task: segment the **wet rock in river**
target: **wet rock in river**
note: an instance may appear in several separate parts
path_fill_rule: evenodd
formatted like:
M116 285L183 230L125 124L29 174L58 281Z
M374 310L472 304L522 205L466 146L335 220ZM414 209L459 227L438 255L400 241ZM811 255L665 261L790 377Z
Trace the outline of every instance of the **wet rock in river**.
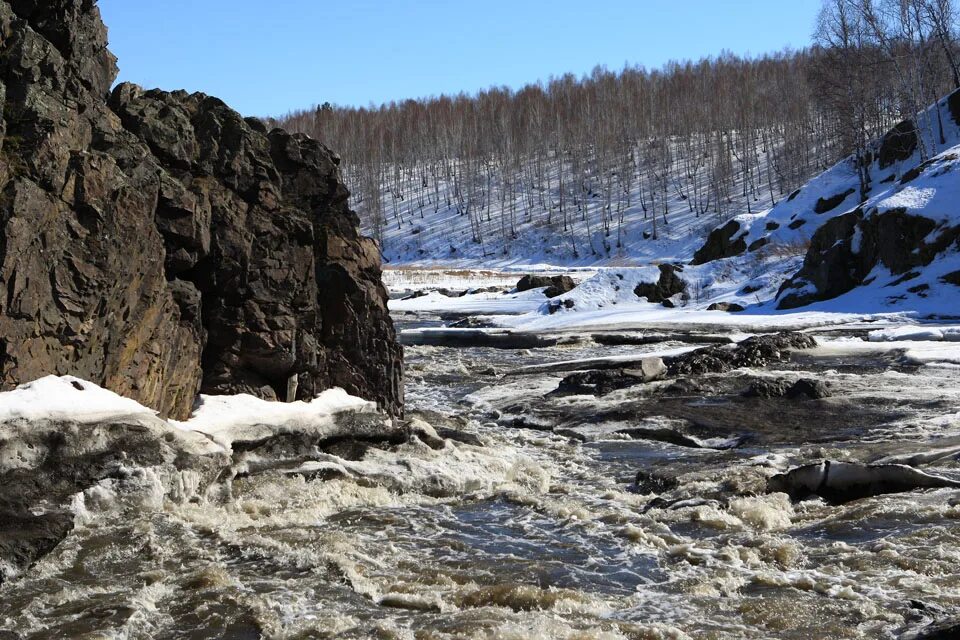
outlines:
M641 427L618 430L616 434L628 436L633 439L646 440L665 443L688 448L699 449L705 449L726 450L736 448L745 441L745 437L740 437L712 439L703 439L688 435L668 427Z
M637 472L634 482L634 489L637 493L646 494L659 494L676 489L679 485L678 479L674 476L652 471L647 471L641 470Z
M921 628L910 631L900 636L900 640L955 640L960 637L960 617L951 617L934 622Z
M804 378L797 381L787 390L786 397L794 399L800 398L817 399L829 398L831 394L826 383L818 380Z
M731 347L708 347L666 359L669 376L714 373L722 373L739 368L762 368L773 362L783 361L788 357L790 351L813 348L817 343L810 335L792 332L780 332L782 333L753 336Z
M603 396L618 390L662 378L667 373L667 367L661 358L644 358L631 369L607 369L576 372L565 377L560 383L558 387L551 395L574 395L589 394L599 396Z
M837 504L872 496L933 488L960 488L960 481L934 475L903 465L870 465L847 462L826 461L821 463L803 466L770 478L767 487L768 492L779 492L786 493L796 500L815 495Z
M790 385L788 381L781 379L771 380L763 379L753 381L750 386L742 395L747 398L780 398L785 396Z
M602 396L621 389L671 376L684 376L726 372L739 368L761 368L772 362L785 360L792 349L804 349L816 346L816 342L810 335L784 332L777 334L755 336L729 347L707 347L669 358L642 358L639 368L633 365L628 369L585 371L571 374L564 378L553 395L589 394ZM765 394L756 397L781 397L789 393L790 389L779 390L769 386L756 392ZM804 384L797 387L798 396L806 393L811 385Z
M756 379L742 395L746 398L763 398L768 399L785 397L792 399L823 399L831 395L827 385L822 381L804 378L792 383L783 379Z

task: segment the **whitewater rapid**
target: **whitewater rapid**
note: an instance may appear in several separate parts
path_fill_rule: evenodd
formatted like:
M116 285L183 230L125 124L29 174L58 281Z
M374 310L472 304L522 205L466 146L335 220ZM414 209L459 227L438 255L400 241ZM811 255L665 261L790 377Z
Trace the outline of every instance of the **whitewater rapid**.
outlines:
M518 366L612 354L610 350L593 344L529 351L408 347L408 414L449 436L441 448L415 438L405 444L328 453L313 473L268 472L235 478L228 500L167 501L167 480L145 468L99 484L74 498L76 526L67 539L37 565L0 588L0 628L19 638L501 638L888 638L960 607L960 492L948 489L880 496L835 506L817 498L797 503L764 490L766 479L795 460L876 456L949 436L958 410L958 368L936 367L908 371L882 362L832 359L817 372L859 405L869 405L890 419L854 436L807 442L756 443L725 451L631 439L614 433L620 424L671 423L654 415L605 415L630 401L626 395L542 400L563 374L501 375ZM638 470L671 480L671 489L653 493L635 483ZM896 403L879 404L893 388L904 389ZM720 402L710 398L690 398L689 403Z

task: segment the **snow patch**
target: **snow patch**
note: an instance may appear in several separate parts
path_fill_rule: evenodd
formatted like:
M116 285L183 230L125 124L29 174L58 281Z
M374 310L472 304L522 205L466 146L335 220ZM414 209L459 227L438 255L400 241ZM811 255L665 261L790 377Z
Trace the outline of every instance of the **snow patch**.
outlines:
M73 376L58 376L50 375L19 386L14 390L0 393L0 422L20 419L33 421L42 420L74 420L82 422L93 422L113 417L145 414L153 416L158 413L135 401L121 396L92 383Z

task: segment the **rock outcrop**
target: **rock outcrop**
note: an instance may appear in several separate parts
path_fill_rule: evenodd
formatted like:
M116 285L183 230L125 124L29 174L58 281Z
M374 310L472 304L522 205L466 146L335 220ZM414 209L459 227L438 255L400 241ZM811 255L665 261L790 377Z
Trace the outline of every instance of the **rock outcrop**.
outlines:
M960 89L931 106L916 118L902 121L883 136L869 143L863 155L845 158L760 216L741 216L714 229L694 256L694 264L737 257L739 267L774 257L804 256L802 267L783 283L777 294L778 309L795 309L857 291L854 303L858 310L915 309L921 306L942 315L954 315L955 286L960 286L960 277L955 257L960 246L960 221L955 204L960 171L960 145L956 144L960 123ZM937 122L934 133L916 122ZM744 255L757 251L749 260Z
M801 269L796 275L782 285L778 295L780 309L792 309L818 301L831 299L871 282L875 276L877 267L882 267L892 276L889 284L894 285L905 283L918 277L939 255L960 245L960 226L950 226L920 215L912 215L903 209L893 209L883 212L859 210L831 219L815 233ZM922 293L923 289L919 287L914 293Z
M562 275L551 276L531 274L532 275L525 275L518 283L516 288L518 292L522 292L537 288L541 288L545 287L544 294L547 298L553 298L567 293L575 288L576 284L570 276Z
M258 119L243 118L218 99L198 93L147 91L125 83L110 91L117 69L107 46L107 33L94 3L87 0L0 0L0 299L0 386L5 389L49 373L83 377L173 417L186 417L199 390L211 394L244 392L276 400L304 399L335 385L398 414L402 405L402 355L387 311L377 246L358 232L358 218L348 207L337 156L319 142L279 130L268 131Z
M739 255L745 252L748 247L746 241L747 231L742 230L740 222L732 220L710 232L704 245L695 252L692 265L701 265L716 260Z
M637 297L646 298L649 303L665 303L675 295L685 293L688 288L687 283L677 274L683 272L683 267L678 265L659 264L660 276L656 283L640 283L635 287L634 292Z

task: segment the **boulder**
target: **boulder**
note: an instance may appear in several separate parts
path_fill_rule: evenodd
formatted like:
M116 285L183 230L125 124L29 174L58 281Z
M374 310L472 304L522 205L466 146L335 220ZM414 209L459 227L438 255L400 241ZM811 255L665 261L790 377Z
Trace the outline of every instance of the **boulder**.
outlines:
M571 277L564 275L549 276L543 275L526 275L521 278L516 287L518 292L522 292L538 288L545 288L544 295L548 298L553 298L567 293L576 287L576 284Z
M741 230L741 224L734 219L710 232L705 243L699 250L695 252L692 264L699 265L717 260L742 254L747 250L746 236L748 232Z
M943 488L960 488L960 481L930 474L904 465L888 464L869 465L850 462L826 461L796 468L784 474L778 474L768 480L767 491L786 493L796 500L815 495L833 503L842 503L882 494L907 492L920 489Z
M639 366L635 366L624 370L624 374L637 379L642 382L649 382L663 378L667 372L667 368L662 358L656 357L650 357L642 359L639 363Z
M710 305L707 309L709 311L720 311L733 313L745 311L745 307L737 303L725 302L718 302Z
M660 276L656 283L640 283L635 287L634 292L638 297L646 298L650 303L659 303L671 308L676 305L669 299L678 294L686 293L688 285L678 274L682 272L682 268L669 264L659 264Z
M266 127L256 119L242 117L219 100L200 93L149 91L124 83L110 91L117 69L96 4L85 0L0 0L0 102L0 287L0 389L49 374L71 374L92 381L177 419L188 415L198 393L248 393L275 400L305 399L336 385L399 414L402 404L402 355L387 311L377 246L358 232L359 219L349 208L337 156L318 141Z

